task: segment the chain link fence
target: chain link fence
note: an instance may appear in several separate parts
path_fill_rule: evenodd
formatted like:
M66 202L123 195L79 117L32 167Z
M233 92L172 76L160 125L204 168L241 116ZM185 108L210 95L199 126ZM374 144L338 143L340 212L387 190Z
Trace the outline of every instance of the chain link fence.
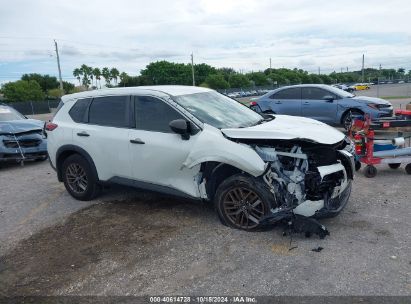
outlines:
M4 103L7 105L12 107L24 115L31 115L40 114L51 113L53 108L57 108L59 101L57 100L51 100L49 101L36 101L16 102L12 102Z

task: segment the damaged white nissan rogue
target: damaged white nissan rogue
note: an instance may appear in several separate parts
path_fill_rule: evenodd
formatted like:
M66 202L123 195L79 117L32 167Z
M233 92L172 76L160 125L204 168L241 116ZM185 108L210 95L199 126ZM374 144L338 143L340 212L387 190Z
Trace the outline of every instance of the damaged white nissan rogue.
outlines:
M320 122L307 118L279 115L260 115L232 99L207 88L180 86L150 86L96 90L63 96L61 104L52 121L46 124L45 128L48 135L48 151L52 165L56 170L59 181L64 182L67 191L78 200L90 200L96 196L103 183L112 182L189 198L214 202L215 207L222 222L231 227L247 230L254 230L266 224L290 219L294 217L311 218L337 215L345 206L350 196L353 174L352 143L341 132Z

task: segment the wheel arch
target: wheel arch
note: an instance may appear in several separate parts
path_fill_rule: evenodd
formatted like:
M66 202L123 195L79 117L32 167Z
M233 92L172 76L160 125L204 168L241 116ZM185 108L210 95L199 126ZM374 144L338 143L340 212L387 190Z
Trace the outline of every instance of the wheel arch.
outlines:
M339 120L340 120L341 125L342 124L344 123L344 119L347 114L351 111L354 111L359 112L364 115L365 113L362 109L354 107L351 107L347 109L343 112L342 113Z
M58 180L61 182L63 181L62 166L64 161L70 156L76 154L78 154L85 158L90 164L93 171L98 180L99 180L97 170L93 160L87 151L86 151L80 147L73 145L64 145L57 150L56 157L56 168Z
M211 201L213 200L218 187L223 181L232 176L236 174L243 174L247 175L252 176L252 175L239 168L229 164L221 162L209 161L201 163L201 168L203 175L203 177L206 181L206 186L205 184L208 199Z

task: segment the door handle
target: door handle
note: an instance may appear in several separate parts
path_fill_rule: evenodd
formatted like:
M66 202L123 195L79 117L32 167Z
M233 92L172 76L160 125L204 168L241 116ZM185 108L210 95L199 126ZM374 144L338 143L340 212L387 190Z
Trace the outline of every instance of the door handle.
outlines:
M87 137L90 136L87 132L81 132L77 133L77 136Z
M306 101L307 102L303 102L304 105L309 105L310 103Z
M137 144L144 144L146 143L139 138L137 138L135 139L130 140L130 143Z
M281 101L277 101L274 103L278 104L282 104L282 102Z

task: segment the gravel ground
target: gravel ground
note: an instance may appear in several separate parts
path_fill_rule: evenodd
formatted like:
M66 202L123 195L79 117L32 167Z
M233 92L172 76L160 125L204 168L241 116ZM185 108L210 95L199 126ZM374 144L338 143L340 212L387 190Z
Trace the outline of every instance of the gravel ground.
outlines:
M409 219L411 212L410 176L405 174L403 167L397 170L380 167L378 177L368 180L357 172L349 205L337 218L322 220L332 234L323 240L294 235L292 239L282 236L283 228L277 227L265 232L247 233L222 226L211 206L117 186L106 189L98 199L90 202L79 202L70 197L47 162L29 163L22 167L10 164L0 166L0 295L156 295L160 294L211 295L233 294L268 295L411 295L411 225ZM396 108L410 100L393 99ZM48 121L50 114L33 117ZM320 253L311 250L320 246L324 248ZM374 94L371 88L368 95Z
M47 162L27 164L23 167L11 164L0 169L0 283L0 295L109 295L204 294L211 295L234 294L261 295L411 295L410 198L409 187L411 176L405 174L403 168L396 170L382 168L375 179L366 179L360 173L356 175L352 197L349 204L339 217L322 221L332 234L323 240L295 235L290 245L290 238L282 236L282 227L276 227L269 231L249 233L231 229L221 225L212 208L206 205L116 186L105 190L99 198L90 202L80 202L71 198L57 181L54 172ZM320 246L324 248L320 253L311 250ZM298 247L290 251L289 246Z

